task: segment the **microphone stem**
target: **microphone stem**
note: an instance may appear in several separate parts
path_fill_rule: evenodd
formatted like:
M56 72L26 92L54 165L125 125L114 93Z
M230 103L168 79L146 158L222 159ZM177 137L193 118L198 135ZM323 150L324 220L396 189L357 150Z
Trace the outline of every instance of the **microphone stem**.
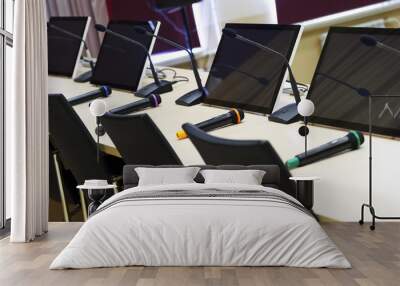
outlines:
M91 69L92 75L94 74L94 70L95 66L93 61L91 60L90 59L89 64Z
M198 69L196 60L193 53L191 51L187 50L187 51L189 54L192 67L196 82L199 90L203 90L203 87L200 76L198 72Z
M97 135L97 162L99 165L100 151L99 140L100 136L99 133L100 135L99 124L100 126L99 122L100 124L99 119L99 117L96 117L97 127L97 133L96 131Z
M86 42L79 36L73 33L66 30L55 25L49 23L48 26L53 29L60 32L73 38L84 43L85 48L87 48Z
M187 11L184 5L182 8L181 6L181 13L184 25L186 32L185 38L186 44L188 49L192 52L193 49L192 44L192 40L190 30L189 21Z
M193 53L188 49L164 37L147 32L147 35L154 37L164 42L169 45L178 49L186 51L188 53L193 71L197 85L199 90L204 91L204 90L199 73L198 74L198 69L197 65L196 60Z
M307 117L304 117L305 134L305 142L304 140L305 144L305 157L307 157L307 148L308 150L307 146L308 148L307 143L307 136L308 136L307 132L308 134L307 130L308 132L307 127Z
M376 45L378 48L385 49L389 51L398 55L400 54L400 51L392 47L387 45L380 42L379 41Z
M86 53L86 57L91 58L91 54L88 46L86 41L84 39L77 35L73 33L59 27L55 25L49 23L48 26L48 27L71 37L83 43L84 48ZM90 60L90 63L92 74L94 70L94 65L92 60Z
M91 53L87 45L86 41L82 40L83 44L84 44L84 48L86 53L92 74L92 75L94 74L94 70L95 66L93 59L92 61Z
M153 78L156 84L159 85L160 85L160 81L158 77L157 73L154 66L149 53L146 54L148 54L149 62L150 69L153 76Z
M109 29L106 29L106 32L116 37L124 39L124 40L133 44L139 46L145 51L148 58L150 67L155 83L158 85L160 84L160 80L159 79L156 71L152 61L151 56L148 50L143 44L128 37L122 34L118 33L115 32Z
M249 44L257 47L262 50L267 51L268 51L277 55L282 58L283 61L288 70L291 87L295 98L296 104L299 104L301 100L300 95L295 78L289 63L285 56L278 52L272 49L257 42L251 40L247 38L240 35L236 35L236 38L245 42Z
M373 97L369 96L369 205L372 206L372 98Z

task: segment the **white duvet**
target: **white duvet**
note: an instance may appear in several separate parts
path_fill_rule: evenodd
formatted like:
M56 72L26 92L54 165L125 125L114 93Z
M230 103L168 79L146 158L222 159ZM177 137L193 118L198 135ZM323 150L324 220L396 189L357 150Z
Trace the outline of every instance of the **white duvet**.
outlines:
M235 191L244 190L260 190L281 195L296 201L279 190L258 186L219 184L185 184L131 188L115 195L102 204L104 210L94 215L86 222L68 245L51 264L50 269L108 267L135 265L158 266L278 266L349 268L350 264L313 217L290 205L253 198L199 198L195 197L177 198L160 198L115 202L119 199L134 192L178 190L200 190L211 189Z

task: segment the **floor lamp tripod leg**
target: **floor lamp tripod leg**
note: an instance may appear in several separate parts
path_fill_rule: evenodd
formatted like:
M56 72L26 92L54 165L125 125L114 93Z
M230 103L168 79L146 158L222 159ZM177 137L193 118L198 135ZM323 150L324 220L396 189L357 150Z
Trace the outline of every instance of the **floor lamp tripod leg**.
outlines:
M371 206L370 207L370 212L372 216L372 225L370 227L371 230L375 230L375 221L376 217L374 208Z
M362 225L364 224L364 210L365 204L362 204L361 209L361 219L359 220L359 224Z

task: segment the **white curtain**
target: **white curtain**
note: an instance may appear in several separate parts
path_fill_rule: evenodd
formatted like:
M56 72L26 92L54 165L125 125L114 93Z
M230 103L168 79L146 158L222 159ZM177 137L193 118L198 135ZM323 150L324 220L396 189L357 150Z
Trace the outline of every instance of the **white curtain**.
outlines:
M220 38L222 34L221 32L226 23L252 23L277 24L277 17L276 4L275 0L204 0L193 5L195 16L196 24L201 45L205 50L206 54L214 54L218 46ZM208 65L210 65L212 61L212 57L211 56Z
M6 187L11 191L11 233L10 242L28 242L48 231L48 225L48 106L47 83L47 38L45 0L17 0L15 4L13 61L14 65L12 76L12 92L6 96Z

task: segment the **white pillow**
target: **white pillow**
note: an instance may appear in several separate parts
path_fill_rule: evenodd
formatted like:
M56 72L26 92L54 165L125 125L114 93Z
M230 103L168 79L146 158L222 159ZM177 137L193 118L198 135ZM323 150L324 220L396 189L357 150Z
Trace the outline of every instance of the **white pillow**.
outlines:
M239 184L256 185L262 185L262 180L266 172L261 170L223 170L205 169L200 172L204 178L206 184L213 183Z
M138 186L161 185L170 184L176 184L195 183L194 179L198 173L200 169L199 167L192 167L170 168L156 168L137 167L135 170L139 177Z

